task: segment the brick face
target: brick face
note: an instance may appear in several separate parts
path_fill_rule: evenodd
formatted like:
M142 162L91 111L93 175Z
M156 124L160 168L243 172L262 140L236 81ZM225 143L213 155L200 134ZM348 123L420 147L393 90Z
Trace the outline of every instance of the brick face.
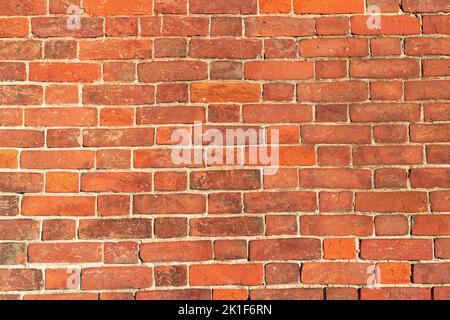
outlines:
M213 299L217 300L310 299L345 300L450 299L450 4L448 0L9 0L0 2L0 299L38 299ZM259 150L279 155L279 170L271 175L261 152L254 160L249 152L254 144L265 145ZM223 147L217 138L233 129L245 134L253 130L259 136L248 135L232 147ZM66 13L69 4L84 6L79 28L68 28ZM365 6L380 6L379 26ZM183 142L187 163L173 161ZM75 265L81 273L74 287L70 272ZM200 141L196 141L197 121L203 124ZM367 286L375 280L382 286L376 291ZM274 143L279 132L279 146L269 148L268 143ZM176 135L182 130L189 133L188 138ZM232 158L241 162L221 163Z

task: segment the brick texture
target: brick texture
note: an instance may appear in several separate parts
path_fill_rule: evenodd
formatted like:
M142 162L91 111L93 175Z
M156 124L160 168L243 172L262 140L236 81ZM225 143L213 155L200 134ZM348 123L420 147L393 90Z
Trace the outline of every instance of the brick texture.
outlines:
M0 299L323 299L334 300L375 299L450 299L450 2L446 0L77 0L9 0L0 2ZM269 141L276 129L280 135L280 167L276 175L267 175L263 163L252 163L246 155L241 165L215 163L211 159L221 148L208 149L198 163L175 164L170 157L176 143L171 136L179 129L194 131L195 121L219 133L231 129L262 129ZM79 28L68 28L67 6L71 4L84 6ZM375 28L367 6L378 5L382 13ZM248 141L226 152L235 155L247 150ZM370 288L375 280L381 289Z

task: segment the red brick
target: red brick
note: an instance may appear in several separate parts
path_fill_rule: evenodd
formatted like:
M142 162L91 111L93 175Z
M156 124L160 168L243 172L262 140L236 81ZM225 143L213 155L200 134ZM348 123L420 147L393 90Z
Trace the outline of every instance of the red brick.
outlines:
M79 107L77 108L36 108L25 110L25 124L29 126L59 126L63 127L76 126L93 126L97 124L97 110L94 108L83 108Z
M435 120L437 121L442 120L444 121L450 119L450 104L444 103L426 103L424 106L424 116L426 121L431 121Z
M321 247L320 240L308 238L292 238L288 239L258 240L250 241L250 260L303 260L318 259L321 255Z
M93 216L95 213L95 197L87 196L58 196L60 197L52 196L25 196L22 201L22 214L32 216Z
M103 258L105 263L114 264L135 264L139 262L138 253L138 244L135 242L108 242L104 244L104 256Z
M418 264L414 265L413 270L413 283L435 283L439 284L444 283L448 283L450 276L450 263L431 263L429 264Z
M444 259L448 259L450 256L450 239L448 238L446 239L436 239L435 244L435 256L438 258Z
M47 147L52 148L76 148L81 146L81 131L78 129L48 129L47 132Z
M313 77L313 65L311 62L295 61L285 61L281 62L267 61L262 62L258 61L253 61L245 63L245 78L252 80L299 80L308 79Z
M44 0L22 0L18 1L14 0L9 2L3 3L0 8L0 16L10 16L31 15L37 15L46 13L47 2Z
M432 37L434 38L420 37L416 38L412 37L405 40L405 53L409 55L413 55L417 56L422 55L445 55L450 53L449 45L450 41L448 37Z
M106 36L132 36L138 34L138 22L137 18L125 17L113 17L106 19Z
M404 169L386 168L381 169L377 169L375 172L375 187L378 188L407 188L407 173Z
M443 0L432 0L428 1L414 0L403 0L402 3L402 7L404 11L409 12L430 12L449 11L450 9L450 5L447 1Z
M188 224L186 218L156 218L155 221L155 236L161 238L177 238L187 236L188 232Z
M353 163L356 165L390 165L413 164L423 164L423 146L359 146L353 150Z
M450 226L449 222L450 218L449 216L444 214L442 215L432 214L434 215L419 216L415 216L413 219L412 235L433 235L437 236L442 235L450 235Z
M14 216L19 214L19 197L17 196L0 196L0 216Z
M133 219L112 219L90 220L80 220L79 227L78 235L80 239L146 239L152 237L152 223L151 219L131 218Z
M63 104L78 104L79 100L78 86L72 85L50 85L46 87L45 94L45 102L50 105Z
M446 142L450 141L450 135L449 131L450 125L445 123L441 124L413 124L410 128L411 141L416 142Z
M122 62L108 62L103 64L103 73L104 73L103 77L105 81L131 82L135 80L135 71L136 67L134 63Z
M423 18L423 33L428 34L450 34L449 21L449 17L446 15L424 15Z
M325 2L318 2L314 0L294 0L294 12L299 13L325 14L342 13L360 13L364 12L364 0L350 0L343 3L338 0L329 0Z
M375 216L375 224L376 234L382 236L393 236L406 235L409 231L409 224L407 216L397 215L385 215L383 216Z
M336 236L346 236L350 235L361 236L367 236L373 234L373 223L372 218L368 216L340 215L321 215L319 216L309 215L300 217L300 233L304 235L308 235L323 236L327 235Z
M448 287L437 287L433 288L433 296L434 300L449 300L450 298L450 288Z
M373 127L373 131L374 139L376 143L405 143L408 139L408 127L404 125L378 125Z
M137 104L142 105L149 104L153 104L155 99L154 96L154 87L147 85L93 85L83 87L83 104L104 105L132 105Z
M345 61L333 60L318 60L315 65L316 71L316 79L332 79L345 78L347 75L347 64Z
M318 35L343 35L348 33L350 24L349 23L349 19L346 17L320 17L316 19L316 31Z
M31 40L27 41L9 40L3 40L0 44L0 58L3 60L26 60L41 59L42 51L42 43L38 41Z
M241 36L243 31L242 30L243 23L242 18L238 17L211 17L211 36Z
M213 300L247 300L247 290L245 289L213 289Z
M83 145L86 147L107 147L130 146L128 147L137 146L148 146L154 144L154 132L153 128L129 128L127 129L91 129L83 131Z
M96 167L99 169L129 169L131 165L131 151L125 150L107 149L105 150L98 150L96 153Z
M372 56L381 56L400 55L401 53L401 42L399 38L386 38L382 37L384 38L373 38L370 43L371 45L371 52Z
M230 265L220 264L208 264L204 265L192 265L189 269L189 274L190 284L194 286L219 285L261 285L263 282L263 268L261 264L234 264Z
M309 122L313 119L310 105L290 104L270 104L258 105L244 105L242 110L244 122L254 123L258 123L262 122L267 123L288 123Z
M158 194L154 195L140 195L134 196L134 204L133 206L135 214L195 214L204 213L206 210L206 199L203 195L197 194Z
M187 0L178 0L176 1L172 0L166 1L168 0L156 0L154 10L158 13L169 13L174 14L176 13L181 14L186 13L187 7Z
M21 154L21 159L20 163L22 168L39 169L89 169L93 168L94 158L94 153L91 151L26 151Z
M188 102L188 90L189 92L188 84L182 83L161 83L157 87L156 99L157 103L182 102Z
M174 81L179 81L198 80L207 79L207 67L206 63L199 61L156 61L154 62L142 63L138 65L138 79L142 82L149 83L149 82Z
M289 289L254 289L250 291L250 299L253 300L321 300L324 298L323 294L323 290L319 288L293 288Z
M303 263L301 279L302 283L311 284L342 284L365 285L367 281L367 271L370 264L364 263L342 262L320 262L316 263Z
M102 248L101 244L95 243L84 243L57 243L35 244L30 244L28 247L28 260L32 263L77 263L100 262L102 258Z
M64 193L64 192L68 193L72 192L75 193L79 192L79 176L77 173L67 172L48 172L46 175L46 191L49 193Z
M210 290L206 289L183 289L179 290L160 290L144 291L140 291L136 293L136 300L207 300L211 299Z
M178 265L174 266L155 266L155 286L161 286L165 287L169 286L172 287L176 287L183 286L187 284L187 267L182 265Z
M275 0L277 1L269 0L260 0L259 2L260 12L267 13L290 13L292 9L291 8L291 1L289 0Z
M355 239L351 238L329 238L324 240L324 258L332 260L337 259L355 259L356 253L356 248Z
M169 261L203 261L212 259L213 250L211 242L207 241L181 241L177 242L169 242L147 243L140 244L140 256L142 260L146 262Z
M0 85L0 105L38 105L42 103L43 99L43 90L41 86L33 85Z
M208 35L208 19L205 17L178 16L166 16L163 18L162 33L163 35L168 36L181 35L185 36Z
M299 101L326 102L351 102L366 101L368 94L368 89L365 83L357 81L347 81L343 82L334 82L336 83L323 82L307 83L299 84L297 88L297 93Z
M438 168L434 169L432 168L428 169L426 168L422 169L418 168L419 169L412 169L410 173L410 180L412 188L431 188L435 187L448 188L450 185L450 169L446 168Z
M35 269L0 269L0 291L26 291L39 290L43 288L44 284L42 271Z
M346 122L348 118L348 106L341 104L330 104L328 105L317 105L315 108L316 118L316 122Z
M95 15L151 15L152 13L153 5L151 0L137 0L129 3L125 3L119 0L104 0L100 2L93 0L86 0L83 4L85 9L88 14Z
M67 18L63 17L36 17L31 19L32 33L37 37L43 38L64 36L64 37L87 38L101 37L103 34L103 21L101 18L91 17L80 17L80 29L72 30L67 27Z
M432 259L433 255L432 241L427 239L366 239L368 240L361 240L360 253L362 259L383 260L428 260Z
M274 38L272 39L264 39L265 54L265 58L295 58L297 55L297 45L294 39L280 39Z
M38 240L40 237L40 225L39 221L24 219L17 220L0 220L0 240L13 240L17 241L24 240Z
M245 18L245 32L248 37L272 36L285 37L294 37L312 35L314 34L314 20L310 18L291 17L271 16L261 16L257 17Z
M433 212L441 212L450 211L450 191L449 191L443 190L445 191L435 191L430 193L430 196L431 208Z
M326 299L335 301L340 300L358 300L358 293L357 289L353 288L341 287L328 287L330 288L326 288Z
M100 65L89 63L58 63L60 62L49 63L31 62L29 68L29 79L33 81L56 82L93 82L100 79Z
M104 195L98 197L97 201L98 209L98 213L102 216L127 216L130 212L130 197L126 195Z
M404 213L425 212L427 209L427 198L426 193L420 192L368 192L364 193L356 193L356 210L367 212L406 212Z
M137 124L156 124L179 123L181 124L186 123L193 123L197 121L203 121L205 118L205 111L203 107L199 106L175 106L171 107L157 107L141 108L137 110Z
M370 85L370 95L373 100L397 100L401 98L403 94L403 86L402 82L398 81L373 81Z
M24 264L27 255L26 251L27 251L25 244L17 243L2 243L0 246L0 265L15 265Z
M1 73L0 78L1 81L25 81L26 79L26 71L25 64L21 63L9 62L1 62L0 65L0 69Z
M325 212L333 212L340 211L347 212L352 210L353 206L353 194L350 192L320 192L319 197L320 207L320 211Z
M299 177L300 187L305 188L324 188L339 189L343 188L360 189L369 189L371 186L371 175L370 171L362 169L322 169L299 169Z
M233 59L253 59L261 55L262 50L262 46L261 42L257 40L237 39L193 39L190 43L189 51L191 57L198 58Z
M214 254L215 260L228 260L247 259L247 242L244 240L217 240L214 244Z
M107 173L85 173L81 175L81 190L87 192L126 192L133 193L142 192L147 192L152 190L152 177L151 173L141 173L119 172L111 172Z
M376 264L379 268L380 278L382 284L409 284L411 280L410 279L411 269L409 263L399 262L384 262Z
M299 282L300 273L298 264L290 263L271 263L266 265L265 266L265 280L266 284L295 284Z
M0 175L0 192L6 192L23 193L27 192L30 193L34 193L42 191L44 186L43 180L43 176L38 173L32 173L10 172L2 172Z
M94 267L92 268L84 268L82 274L82 289L85 290L124 289L133 289L148 288L152 286L153 280L153 276L152 269L148 267Z
M303 57L364 57L368 55L368 43L366 39L359 38L345 39L324 39L318 38L316 39L312 39L302 40L300 43L300 55Z
M322 146L318 148L318 163L322 166L344 166L350 164L351 157L350 148L346 147L332 146Z
M229 218L194 218L190 220L190 235L196 237L221 237L244 236L257 236L263 234L263 219L256 217L231 217Z
M364 15L365 16L351 16L351 24L352 34L361 35L371 34L394 35L399 35L404 34L408 35L421 33L421 26L420 19L417 17L404 15L388 16L387 15L381 16L381 22L379 28L368 28L368 16Z
M43 222L42 233L42 240L48 241L55 240L74 240L76 237L76 220L57 219L52 220L46 220Z
M450 62L446 60L442 59L443 60L437 59L430 59L428 60L422 60L423 70L423 76L426 77L450 76Z
M234 82L236 83L217 83L210 82L206 83L195 83L191 84L191 98L192 102L200 102L204 103L219 102L256 102L260 101L261 95L261 89L260 84Z
M392 78L400 78L405 79L418 77L420 73L419 61L412 59L373 59L371 60L364 60L352 61L350 64L350 76L357 78L379 78L383 79Z
M315 193L311 192L295 191L287 191L283 192L256 192L244 194L244 211L252 213L277 212L312 211L316 209L316 198Z
M430 288L399 287L393 288L382 288L375 290L368 288L362 288L361 293L361 300L431 300L431 292Z

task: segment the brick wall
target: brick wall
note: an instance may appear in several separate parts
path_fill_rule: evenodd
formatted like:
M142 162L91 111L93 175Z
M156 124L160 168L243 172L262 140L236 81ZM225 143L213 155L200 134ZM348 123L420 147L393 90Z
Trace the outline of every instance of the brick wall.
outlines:
M14 299L368 299L450 299L450 83L450 1L444 0L127 0L1 0L0 7L0 298ZM206 128L224 132L227 128L254 129L279 133L279 171L274 175L264 174L266 169L261 163L241 165L210 163L207 156L198 163L175 164L171 156L177 147L171 135L182 129L194 130L197 120ZM218 146L204 149L205 153L224 150ZM227 148L232 154L249 145ZM79 20L76 10L85 10Z

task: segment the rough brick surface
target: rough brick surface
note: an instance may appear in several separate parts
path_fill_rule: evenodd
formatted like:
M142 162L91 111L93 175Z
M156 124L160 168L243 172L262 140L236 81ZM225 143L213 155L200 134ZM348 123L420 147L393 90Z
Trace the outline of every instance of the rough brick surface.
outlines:
M0 2L0 299L257 299L325 299L329 300L380 299L450 299L450 1L444 0L7 0ZM217 134L232 129L262 131L260 138L245 137L234 147L208 146L194 163L174 163L172 153L179 141L173 139L179 129L194 132L196 121ZM279 133L279 170L271 176L260 157L253 163L248 152L251 144L272 143L275 131ZM69 4L84 6L79 28L69 28L67 10ZM184 144L194 160L198 148L191 136ZM230 156L243 160L238 164L216 162ZM378 6L382 15L373 18L367 6ZM203 146L215 139L204 132Z

